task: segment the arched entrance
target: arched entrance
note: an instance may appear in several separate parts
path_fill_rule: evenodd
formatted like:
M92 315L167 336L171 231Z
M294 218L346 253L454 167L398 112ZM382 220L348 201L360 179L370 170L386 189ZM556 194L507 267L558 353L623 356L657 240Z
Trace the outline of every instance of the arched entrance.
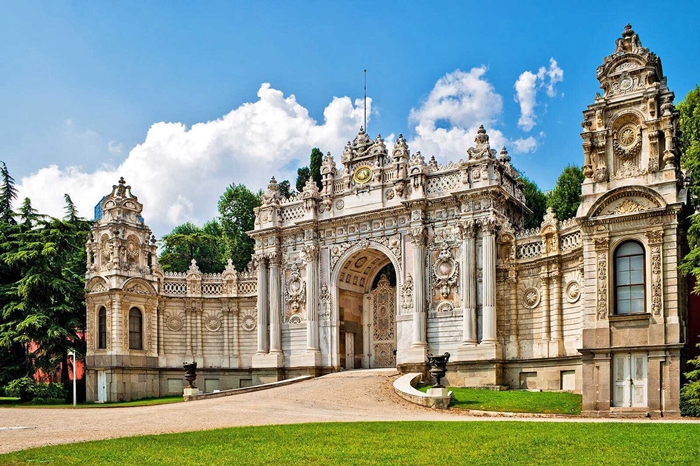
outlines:
M396 287L397 277L394 265L386 254L376 249L366 248L354 252L341 263L335 275L335 283L337 300L338 332L337 346L339 367L346 370L366 368L396 367L396 312L397 298Z

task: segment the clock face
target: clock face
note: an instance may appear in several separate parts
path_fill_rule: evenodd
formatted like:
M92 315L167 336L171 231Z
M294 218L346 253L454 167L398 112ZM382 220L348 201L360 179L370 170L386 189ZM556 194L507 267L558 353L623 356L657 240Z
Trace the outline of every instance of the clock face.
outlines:
M371 180L372 176L372 170L368 166L364 166L356 169L354 173L354 179L355 183L360 184L366 184Z

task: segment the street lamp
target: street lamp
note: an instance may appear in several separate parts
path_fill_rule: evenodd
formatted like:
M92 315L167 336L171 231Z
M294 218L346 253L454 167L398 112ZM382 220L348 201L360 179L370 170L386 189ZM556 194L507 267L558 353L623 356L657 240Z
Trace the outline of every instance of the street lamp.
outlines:
M68 353L73 357L73 406L75 407L77 404L77 399L76 380L77 376L76 367L76 355L74 350Z

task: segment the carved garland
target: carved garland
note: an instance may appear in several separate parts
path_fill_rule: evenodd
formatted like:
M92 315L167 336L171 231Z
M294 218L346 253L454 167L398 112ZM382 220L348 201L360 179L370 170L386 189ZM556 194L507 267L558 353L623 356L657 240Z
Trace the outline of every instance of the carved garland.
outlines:
M662 310L662 269L661 246L663 242L663 230L654 230L646 233L649 243L652 245L651 250L651 270L652 276L651 285L652 297L651 301L652 305L652 311L654 315L660 315Z
M597 252L597 286L598 290L597 301L597 314L599 320L606 320L608 313L607 275L607 266L609 239L607 238L595 238L594 241L595 249Z

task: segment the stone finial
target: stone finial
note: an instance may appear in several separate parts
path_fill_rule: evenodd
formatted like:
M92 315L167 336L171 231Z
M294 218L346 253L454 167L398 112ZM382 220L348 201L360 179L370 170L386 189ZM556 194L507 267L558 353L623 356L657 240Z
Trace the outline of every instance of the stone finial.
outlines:
M399 134L398 138L395 140L394 149L393 147L392 157L395 162L399 162L408 160L410 156L408 145L402 134Z
M321 169L321 174L324 175L331 174L335 174L336 170L335 162L331 154L332 153L328 151L322 162Z
M480 125L475 138L475 147L472 147L467 150L469 160L476 160L485 157L495 158L495 150L490 149L489 137L483 125Z
M499 161L503 163L510 163L511 159L511 157L509 156L505 146L503 146L500 152Z
M197 265L197 263L195 259L193 258L191 261L190 267L188 269L188 274L200 274L200 271Z
M270 181L268 185L268 191L262 195L262 205L264 206L278 203L280 195L279 192L279 186L274 176L272 176Z

